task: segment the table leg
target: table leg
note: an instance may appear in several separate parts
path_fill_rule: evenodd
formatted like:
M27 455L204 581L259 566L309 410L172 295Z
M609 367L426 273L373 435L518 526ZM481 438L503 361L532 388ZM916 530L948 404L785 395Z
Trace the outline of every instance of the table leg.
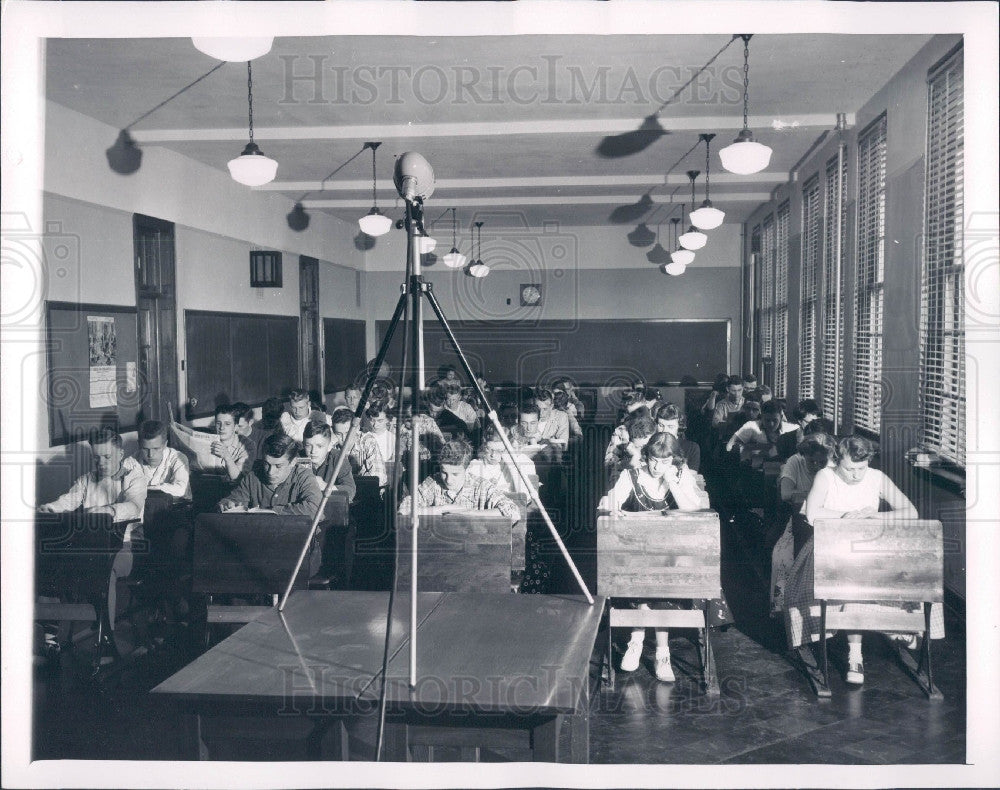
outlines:
M194 758L202 761L210 759L209 750L202 737L202 722L200 714L181 714L180 719L180 725L179 730L182 759L189 759Z
M407 725L402 717L396 718L387 716L383 730L382 762L409 762L411 758L408 741Z
M531 734L532 760L538 762L559 762L559 737L562 721L562 715L556 715L533 728Z

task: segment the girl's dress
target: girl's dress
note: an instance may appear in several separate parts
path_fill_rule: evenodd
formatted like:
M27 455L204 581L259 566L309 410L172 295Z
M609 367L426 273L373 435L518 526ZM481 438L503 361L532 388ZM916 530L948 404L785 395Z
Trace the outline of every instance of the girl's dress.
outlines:
M786 633L790 648L796 648L808 642L819 640L820 604L813 598L814 580L814 541L810 536L796 556L787 576L784 591ZM870 507L877 510L887 481L881 471L869 468L858 484L848 484L830 467L817 473L816 482L823 476L828 482L828 493L822 505L826 509L842 513ZM918 602L902 602L897 605L868 603L847 603L828 606L828 610L857 613L870 611L874 614L894 609L917 611L923 606ZM940 603L934 603L931 612L931 639L939 639L945 636L943 613Z
M770 610L773 617L785 610L784 593L788 576L795 559L792 525L793 519L789 517L784 531L776 543L772 551L770 599ZM809 470L806 458L797 452L787 460L782 467L778 482L779 489L783 478L791 479L794 493L806 496L811 488L813 477ZM789 510L782 510L782 515L787 514Z
M671 600L655 599L645 601L651 608L666 609L703 609L708 603L708 626L725 626L731 624L734 620L724 596L720 590L720 597L708 600L704 599ZM626 512L638 512L659 511L678 508L669 487L661 499L650 494L642 485L639 479L639 469L629 469L628 473L631 479L632 489L620 509Z

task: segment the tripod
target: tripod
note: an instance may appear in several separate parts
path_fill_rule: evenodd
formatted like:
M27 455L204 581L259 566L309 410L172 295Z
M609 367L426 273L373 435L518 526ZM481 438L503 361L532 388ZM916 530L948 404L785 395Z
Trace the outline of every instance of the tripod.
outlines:
M417 492L420 482L420 453L419 400L424 384L423 300L426 299L460 362L461 367L483 404L510 461L536 506L588 604L593 606L594 600L541 500L537 490L516 460L514 449L496 411L479 382L448 323L430 283L424 280L421 271L419 241L426 233L423 227L423 198L404 195L406 210L402 225L407 231L406 278L390 323L355 411L350 430L342 445L310 532L277 610L283 611L299 571L307 555L337 477L360 429L360 422L397 327L403 323L403 345L401 371L405 374L408 354L412 354L410 399L412 419L409 473L411 541L410 564L409 657L409 687L415 688L417 680L417 599L419 522ZM401 470L401 435L403 412L403 399L401 390L397 411L394 487L398 492ZM384 706L385 677L391 618L395 588L394 582L390 595L383 667L383 695L377 741L377 755L380 751Z

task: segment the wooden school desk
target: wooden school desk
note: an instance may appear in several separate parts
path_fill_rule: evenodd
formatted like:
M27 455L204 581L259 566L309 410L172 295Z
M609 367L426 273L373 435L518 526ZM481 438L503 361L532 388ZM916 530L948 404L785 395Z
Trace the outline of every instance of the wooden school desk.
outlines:
M590 607L581 597L496 594L420 593L418 599L418 681L412 694L408 685L408 596L400 593L395 599L387 690L389 716L385 734L384 759L409 760L412 745L459 745L473 753L480 747L525 747L535 760L586 762L589 742L589 663L603 611L603 598ZM285 717L302 715L317 722L310 754L318 758L320 738L332 723L339 728L341 756L348 756L344 724L348 716L375 715L389 593L348 591L302 591L292 594L283 614L275 609L253 621L152 690L153 694L186 715L183 733L191 756L210 757L202 735L204 720L219 716ZM564 723L570 728L570 754L560 751L559 733Z
M638 609L609 606L609 631L606 678L613 687L615 677L611 644L611 629L617 627L642 628L695 628L699 630L699 647L702 652L702 685L710 695L719 693L710 639L709 599L721 598L720 556L720 527L718 514L711 510L685 511L674 510L667 512L630 513L625 517L599 516L597 522L597 588L600 595L611 597L650 599L706 599L704 609Z

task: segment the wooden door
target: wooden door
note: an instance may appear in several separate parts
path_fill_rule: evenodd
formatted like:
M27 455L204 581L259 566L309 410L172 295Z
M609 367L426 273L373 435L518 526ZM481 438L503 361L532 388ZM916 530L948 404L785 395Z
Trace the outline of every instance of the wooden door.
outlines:
M134 272L136 288L138 351L137 385L139 390L139 419L168 420L168 404L172 405L176 417L178 402L178 381L176 339L176 284L174 230L173 223L135 213L133 220L134 258Z

